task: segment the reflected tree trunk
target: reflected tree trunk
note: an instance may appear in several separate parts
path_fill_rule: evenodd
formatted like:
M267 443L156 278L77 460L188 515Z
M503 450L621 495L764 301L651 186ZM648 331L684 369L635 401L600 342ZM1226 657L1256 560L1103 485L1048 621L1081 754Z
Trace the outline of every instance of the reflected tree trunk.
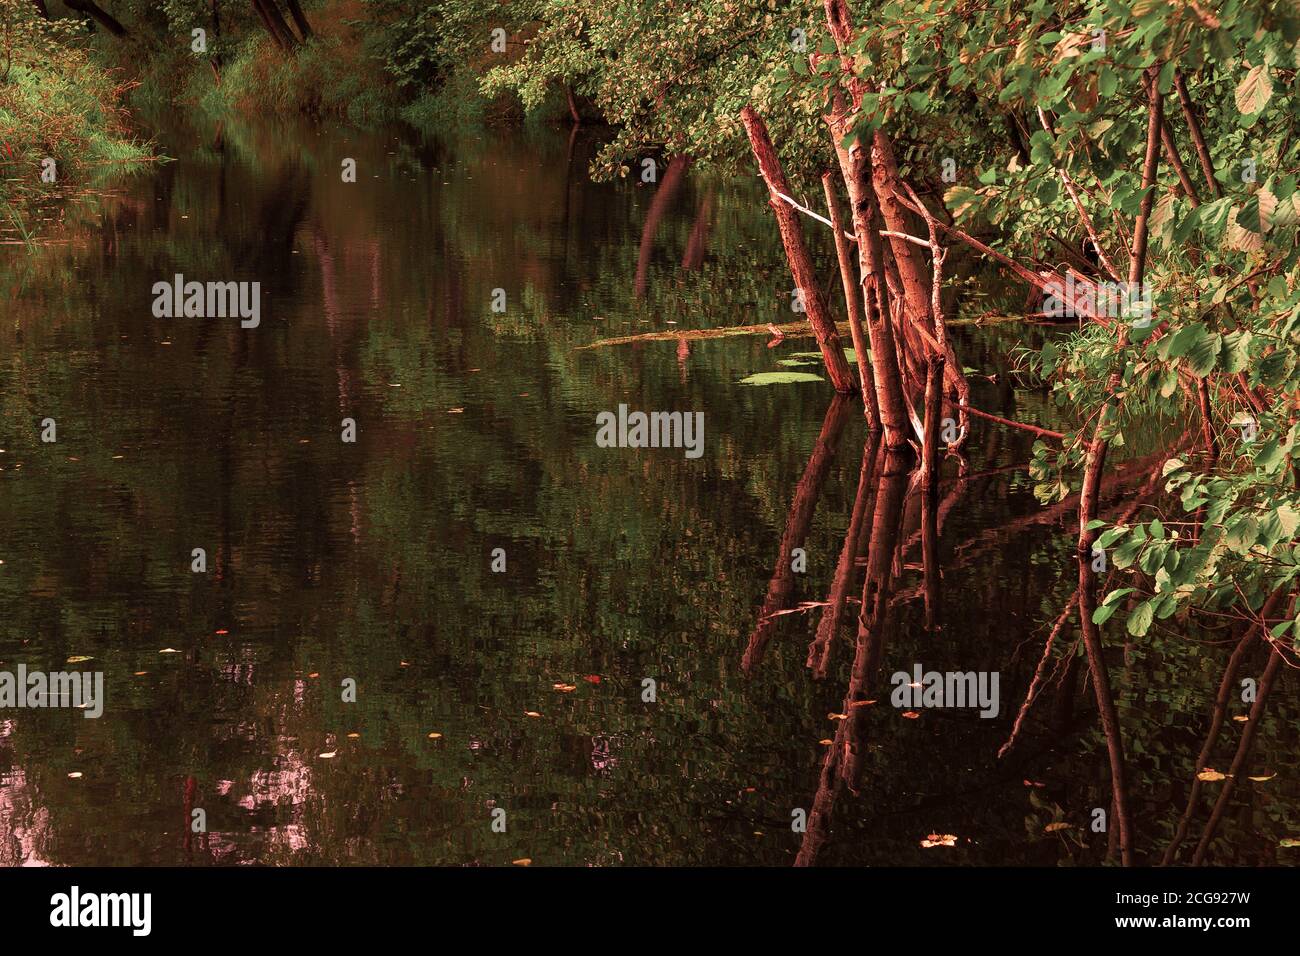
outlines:
M1162 858L1161 865L1169 865L1175 860L1177 852L1187 833L1202 787L1199 774L1207 767L1226 717L1228 707L1236 686L1236 676L1243 661L1256 642L1262 630L1258 623L1248 625L1229 658L1224 670L1211 714L1210 726L1195 765L1188 801L1172 839ZM1260 610L1260 619L1265 621L1274 613L1284 597L1284 593L1279 591L1272 594Z
M703 262L706 253L711 226L711 220L714 203L714 189L709 187L700 203L681 263L682 269L689 271L699 269Z
M1283 660L1282 656L1276 646L1272 646L1267 664L1259 682L1257 696L1253 704L1232 762L1210 816L1192 859L1192 865L1197 866L1202 865L1210 844L1248 760L1256 734L1265 712L1265 707Z
M825 679L831 647L842 622L849 591L856 576L857 560L861 547L866 518L873 505L881 440L878 432L871 432L864 447L859 480L849 525L834 575L827 605L822 614L815 637L809 648L807 664L816 680Z
M855 791L861 771L861 762L866 750L864 743L866 716L872 704L871 697L874 677L879 667L891 622L888 597L893 576L908 482L910 459L906 456L885 452L872 520L867 577L863 593L863 614L860 618L854 659L839 726L823 761L818 787L808 819L807 827L795 864L799 867L813 866L828 838L836 799L845 786Z
M822 489L847 419L850 403L846 395L836 395L829 406L819 434L804 472L797 485L779 550L777 562L755 629L751 635L742 662L743 671L750 675L761 662L764 649L777 623L776 612L785 608L794 586L793 551L804 543Z
M637 298L643 297L647 287L649 267L653 255L654 239L663 218L678 190L691 160L690 156L680 155L671 159L650 203L641 235L634 285L634 293Z

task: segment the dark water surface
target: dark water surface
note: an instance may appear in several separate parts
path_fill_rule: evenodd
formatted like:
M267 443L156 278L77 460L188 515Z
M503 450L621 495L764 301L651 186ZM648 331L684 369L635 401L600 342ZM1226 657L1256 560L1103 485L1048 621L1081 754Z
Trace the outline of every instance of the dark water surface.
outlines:
M827 383L745 388L738 380L814 347L811 339L756 336L577 349L607 336L791 320L789 283L771 215L752 181L685 176L677 188L586 182L592 138L526 129L424 141L407 131L226 127L156 133L162 150L179 160L114 185L112 195L72 210L50 246L0 251L0 669L102 669L108 698L100 720L73 710L0 709L0 862L7 864L508 864L794 864L1099 864L1108 843L1089 823L1111 801L1104 743L1068 628L1015 749L998 759L1055 619L1073 590L1072 511L1038 506L1025 470L1032 436L976 422L963 479L948 461L936 516L938 567L926 595L920 489L867 461L860 407L835 403ZM1185 803L1231 633L1193 632L1170 620L1139 641L1112 623L1105 634L1129 757L1138 862L1158 861ZM1220 863L1294 862L1279 842L1298 832L1296 682L1284 681L1273 695L1250 769L1268 782L1242 782L1209 856ZM883 540L888 611L872 642L857 642L861 566L821 681L804 664L824 609L779 616L754 636L769 585L780 609L827 598L858 501L852 556ZM1061 416L1014 375L1017 326L957 329L978 407L1051 426ZM922 669L999 672L999 716L924 708L913 718L890 705L890 673ZM152 285L179 272L188 279L262 282L262 321L154 318ZM618 408L704 412L704 454L597 447L595 415ZM1243 725L1229 718L1211 765L1226 771ZM796 545L806 549L807 571L774 576ZM341 182L342 158L358 159L358 182ZM206 811L207 834L188 833L193 808ZM1194 846L1209 809L1203 797L1188 840ZM821 248L827 290L838 292L827 246ZM44 418L57 420L57 444L39 441ZM814 817L808 836L791 829L798 809ZM344 417L357 421L356 444L339 441ZM207 572L191 572L192 548L206 549ZM956 836L956 846L922 847L929 834ZM506 312L492 312L493 289L505 290ZM969 292L963 315L985 307Z

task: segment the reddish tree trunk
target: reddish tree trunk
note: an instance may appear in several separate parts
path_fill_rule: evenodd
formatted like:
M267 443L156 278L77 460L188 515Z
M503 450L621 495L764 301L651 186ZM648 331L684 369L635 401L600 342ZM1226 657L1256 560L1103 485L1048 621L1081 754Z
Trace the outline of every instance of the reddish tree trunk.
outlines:
M1080 624L1111 766L1113 795L1121 861L1126 867L1132 864L1131 821L1128 808L1123 747L1117 711L1111 694L1099 628L1091 621L1096 605L1096 574L1092 567L1092 548L1097 536L1089 526L1097 515L1098 495L1105 463L1113 406L1108 403L1102 407L1086 455L1083 482L1080 494L1078 547ZM1146 80L1149 105L1146 149L1143 168L1144 195L1134 227L1128 278L1131 287L1136 287L1143 279L1147 246L1147 236L1160 150L1163 113L1154 68L1148 68ZM1122 326L1117 337L1117 347L1122 349L1128 341L1127 328ZM1109 390L1113 395L1121 381L1119 372L1110 377Z
M770 203L775 213L786 253L797 288L801 291L804 306L821 351L827 371L836 392L851 393L855 387L838 332L822 297L797 214L777 193L790 195L790 189L764 122L750 105L742 109L741 118L749 137L753 151L770 194Z
M833 230L837 256L845 298L847 315L856 356L868 427L873 431L881 430L879 407L875 384L868 355L868 345L863 326L864 309L861 283L857 276L849 240L845 234L844 224L833 175L829 170L823 174L822 180Z
M299 0L286 0L286 4L293 20L304 42L310 38L315 34L301 7ZM268 2L274 2L274 0L268 0Z
M290 51L298 45L297 37L293 34L273 0L252 0L252 4L258 15L272 39L281 50Z
M872 176L882 217L888 230L915 235L912 218L897 198L902 194L896 161L889 139L882 130L876 130L874 137L872 152ZM890 237L890 246L902 281L907 319L928 328L932 325L929 300L929 278L915 246L905 240Z

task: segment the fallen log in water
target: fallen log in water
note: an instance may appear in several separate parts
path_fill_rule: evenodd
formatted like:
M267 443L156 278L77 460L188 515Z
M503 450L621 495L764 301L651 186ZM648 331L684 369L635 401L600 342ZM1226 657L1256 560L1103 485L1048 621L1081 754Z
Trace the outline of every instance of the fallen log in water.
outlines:
M586 345L574 347L578 351L620 345L659 341L702 340L751 335L768 335L779 333L784 338L813 337L814 333L808 320L781 324L766 323L707 329L681 330L668 330L602 339ZM946 322L947 327L974 325L978 326L1026 321L1026 317L1021 315L990 315L971 318L953 320ZM836 323L837 331L849 336L851 330L848 322Z

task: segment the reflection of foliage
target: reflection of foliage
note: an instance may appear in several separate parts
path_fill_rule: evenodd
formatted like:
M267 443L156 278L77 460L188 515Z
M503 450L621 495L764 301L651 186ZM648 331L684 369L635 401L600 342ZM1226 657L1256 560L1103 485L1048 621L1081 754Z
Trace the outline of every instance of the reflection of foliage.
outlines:
M28 265L0 341L0 660L52 667L85 653L107 672L109 710L100 722L58 712L20 715L0 748L48 817L43 853L54 862L178 862L185 779L194 775L217 859L291 863L501 863L527 855L540 863L789 863L791 807L807 805L829 712L840 708L848 664L842 645L824 686L809 683L803 664L807 620L791 615L755 677L741 677L738 660L769 574L792 490L821 426L820 393L735 387L740 377L810 345L798 339L771 350L758 337L610 348L574 349L613 332L775 320L790 305L777 242L751 184L693 182L661 225L644 298L631 297L648 194L630 183L589 185L563 139L477 139L470 145L226 122L222 130L170 130L184 159L105 203L96 242L52 248ZM825 862L934 862L916 841L935 829L977 839L954 849L964 862L1099 862L1105 849L1093 838L1085 851L1045 836L1022 779L1045 781L1042 799L1071 818L1108 799L1094 732L1077 726L1046 750L1027 741L1013 768L994 763L1006 721L898 718L885 710L871 715L866 792L842 804ZM1004 703L1027 679L1025 653L1007 662L1034 622L1053 615L1069 545L1054 526L1037 526L944 568L949 625L936 639L913 606L901 605L885 670L911 663L1004 671ZM1193 726L1216 676L1195 643L1160 635L1127 662L1125 728L1139 741L1147 840L1170 829L1168 789L1187 775ZM256 336L229 324L152 320L149 284L178 270L197 277L262 278L270 303ZM595 447L594 414L618 405L706 412L706 457L695 463L670 450L637 454ZM863 434L857 422L847 428L808 538L809 570L794 599L820 600L844 536ZM943 530L945 547L1037 510L1024 473L1002 472L973 485ZM1255 803L1258 819L1226 821L1224 857L1266 860L1300 798L1284 773ZM1011 384L1007 328L961 330L968 361L1000 378L975 385L982 406L1043 405L1043 396ZM1263 727L1259 753L1270 768L1294 766L1293 704L1286 702ZM713 236L703 268L687 273L678 266L707 186L717 190ZM1028 442L990 429L971 451L972 472L1024 462ZM41 445L36 424L47 414L59 420L59 444ZM339 183L338 156L358 158L358 184ZM188 572L190 548L208 549L208 576ZM358 419L358 446L337 441L344 415ZM490 807L508 809L508 834L490 833ZM487 308L494 287L511 291L504 317ZM358 703L340 702L342 678L357 678ZM657 680L659 703L641 703L643 678ZM489 552L507 551L507 574L492 573Z

